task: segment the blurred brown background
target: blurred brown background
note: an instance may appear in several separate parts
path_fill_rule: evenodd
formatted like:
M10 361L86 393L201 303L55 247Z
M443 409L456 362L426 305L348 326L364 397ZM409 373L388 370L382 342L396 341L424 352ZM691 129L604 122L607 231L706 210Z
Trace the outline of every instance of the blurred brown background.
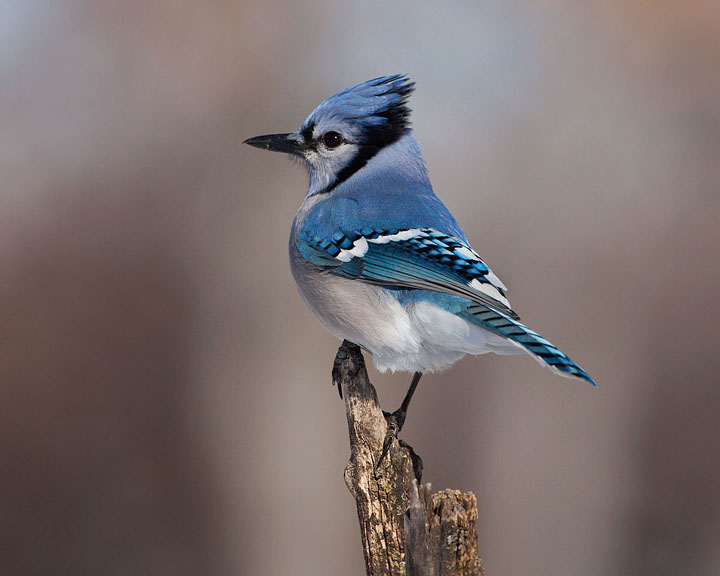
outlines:
M329 384L337 342L318 326L295 292L286 261L287 231L306 189L304 175L286 159L241 145L248 136L296 129L317 103L339 89L381 75L407 71L417 83L414 123L437 193L457 216L475 247L511 289L511 300L524 319L576 358L597 380L600 389L557 377L528 358L468 357L447 373L424 377L402 436L424 457L428 482L475 492L479 500L481 549L490 575L715 575L720 573L720 334L720 4L711 2L506 2L144 2L4 0L0 6L0 573L4 575L364 574L355 507L341 479L348 452L343 405ZM383 405L395 409L410 377L373 374Z

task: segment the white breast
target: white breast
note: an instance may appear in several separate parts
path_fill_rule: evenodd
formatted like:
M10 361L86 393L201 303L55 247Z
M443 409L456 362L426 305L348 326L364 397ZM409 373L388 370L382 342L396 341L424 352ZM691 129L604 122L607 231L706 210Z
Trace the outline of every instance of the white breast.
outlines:
M318 271L301 261L291 259L293 275L301 295L308 306L326 329L340 339L346 339L359 345L372 354L378 371L434 372L447 368L466 354L479 354L489 352L511 354L523 352L518 346L430 303L422 302L402 306L391 292L376 286Z

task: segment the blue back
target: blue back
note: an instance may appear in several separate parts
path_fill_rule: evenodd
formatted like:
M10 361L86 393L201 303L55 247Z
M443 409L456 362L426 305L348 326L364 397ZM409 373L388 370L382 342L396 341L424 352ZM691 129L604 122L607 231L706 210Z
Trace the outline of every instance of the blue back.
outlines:
M337 233L369 233L368 223L372 223L374 229L397 230L416 228L433 228L467 243L465 235L453 216L434 193L416 140L408 134L393 144L379 151L364 168L329 193L312 200L317 202L304 217L304 222L296 222L300 227L300 236L307 232L330 239ZM299 215L305 211L301 208Z

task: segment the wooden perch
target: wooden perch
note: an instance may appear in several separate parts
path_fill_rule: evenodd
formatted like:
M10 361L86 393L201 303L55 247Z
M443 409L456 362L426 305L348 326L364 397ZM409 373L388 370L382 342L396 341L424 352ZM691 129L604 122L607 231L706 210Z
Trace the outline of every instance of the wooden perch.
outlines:
M462 494L458 491L446 490L430 495L430 484L421 485L422 463L410 446L403 442L393 442L385 459L377 466L387 429L387 423L378 402L376 392L369 380L360 348L345 340L338 351L333 376L345 399L351 450L351 456L345 470L345 482L356 501L368 576L482 576L484 572L477 550L477 509L475 496L471 493Z

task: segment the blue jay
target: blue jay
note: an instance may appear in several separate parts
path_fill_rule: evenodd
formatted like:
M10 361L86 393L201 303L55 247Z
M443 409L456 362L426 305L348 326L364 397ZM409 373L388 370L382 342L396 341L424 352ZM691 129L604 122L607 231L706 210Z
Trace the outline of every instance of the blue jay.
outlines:
M405 74L377 78L344 90L325 100L309 115L298 132L251 137L244 143L263 149L290 154L299 159L309 172L309 190L293 222L289 242L290 266L301 297L327 331L370 352L379 371L407 371L415 373L402 407L395 414L397 432L402 427L407 407L422 373L443 370L467 354L514 354L526 352L558 374L594 382L586 372L549 341L520 323L506 296L507 288L474 251L456 220L433 191L419 146L411 133L407 101L415 86Z

